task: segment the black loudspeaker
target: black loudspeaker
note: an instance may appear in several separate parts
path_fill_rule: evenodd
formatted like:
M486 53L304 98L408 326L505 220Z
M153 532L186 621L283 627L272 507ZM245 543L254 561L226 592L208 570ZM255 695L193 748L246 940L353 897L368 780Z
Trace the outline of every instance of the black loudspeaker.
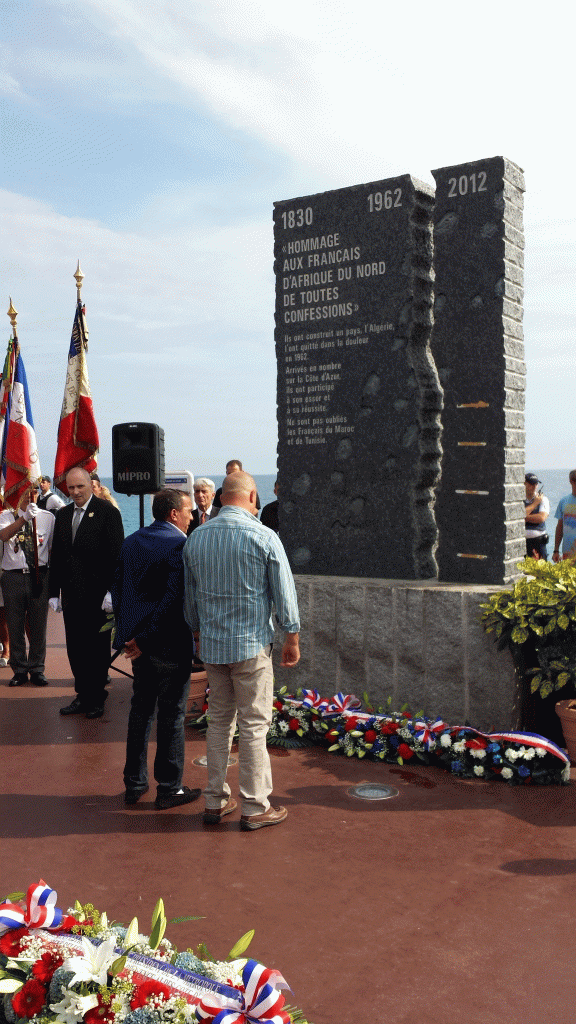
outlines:
M165 466L164 430L154 423L124 423L112 426L113 487L116 492L129 495L154 493L164 487Z

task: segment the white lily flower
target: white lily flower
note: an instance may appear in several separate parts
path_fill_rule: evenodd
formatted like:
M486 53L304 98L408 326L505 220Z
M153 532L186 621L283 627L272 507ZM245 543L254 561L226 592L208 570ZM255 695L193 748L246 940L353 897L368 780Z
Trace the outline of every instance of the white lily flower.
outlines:
M98 1005L98 999L96 995L92 995L82 996L68 989L64 991L62 1000L59 1003L50 1005L51 1011L57 1015L56 1020L62 1024L78 1024L83 1018L86 1012L94 1008Z
M74 971L74 976L69 983L70 987L79 982L94 982L99 985L106 985L108 969L117 957L114 947L115 943L115 938L108 938L98 946L94 946L87 937L82 936L82 944L84 952L83 956L75 956L65 960L62 966L65 970Z

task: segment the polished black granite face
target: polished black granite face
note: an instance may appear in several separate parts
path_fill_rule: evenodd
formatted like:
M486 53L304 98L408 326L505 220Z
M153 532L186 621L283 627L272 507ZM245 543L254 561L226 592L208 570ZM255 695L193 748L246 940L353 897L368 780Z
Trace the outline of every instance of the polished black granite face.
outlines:
M438 577L444 582L503 583L512 577L523 552L522 484L524 467L523 258L522 208L523 174L514 163L498 157L435 170L436 193L408 175L275 204L276 344L278 367L279 474L281 479L280 532L295 571L306 574L414 579Z
M431 319L432 189L407 175L275 204L276 346L278 365L279 478L281 483L280 533L295 571L306 574L416 578L437 573L433 553L437 533L430 507L438 457L438 413L442 396L429 354Z
M518 500L523 495L524 455L524 372L522 334L523 233L522 228L523 177L519 167L500 157L434 170L436 185L434 233L435 303L432 351L444 390L442 473L435 510L439 531L438 559L440 580L500 584L511 575L524 550L523 530Z

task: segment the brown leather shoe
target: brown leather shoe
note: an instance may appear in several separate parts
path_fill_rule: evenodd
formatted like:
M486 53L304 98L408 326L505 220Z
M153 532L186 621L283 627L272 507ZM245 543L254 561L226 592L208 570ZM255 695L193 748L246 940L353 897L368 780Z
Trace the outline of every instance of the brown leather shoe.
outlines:
M248 816L243 814L241 817L241 830L255 830L266 826L278 824L286 819L288 813L285 807L280 806L275 808L270 806L268 810L261 814Z
M227 803L221 809L206 808L203 817L203 822L210 824L219 824L223 816L233 812L237 807L237 803L234 798L230 797Z

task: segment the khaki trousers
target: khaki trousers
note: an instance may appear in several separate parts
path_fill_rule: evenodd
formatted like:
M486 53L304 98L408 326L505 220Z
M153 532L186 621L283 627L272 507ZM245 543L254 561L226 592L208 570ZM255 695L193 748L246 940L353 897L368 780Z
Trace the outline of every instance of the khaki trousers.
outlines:
M229 754L237 719L239 731L239 789L242 800L241 814L252 815L265 813L271 807L268 798L273 789L270 761L266 746L266 737L272 719L273 701L273 672L270 646L261 650L256 657L233 664L205 664L209 688L209 723L207 735L207 758L208 780L204 794L207 809L219 809L226 804L231 794L226 778Z

